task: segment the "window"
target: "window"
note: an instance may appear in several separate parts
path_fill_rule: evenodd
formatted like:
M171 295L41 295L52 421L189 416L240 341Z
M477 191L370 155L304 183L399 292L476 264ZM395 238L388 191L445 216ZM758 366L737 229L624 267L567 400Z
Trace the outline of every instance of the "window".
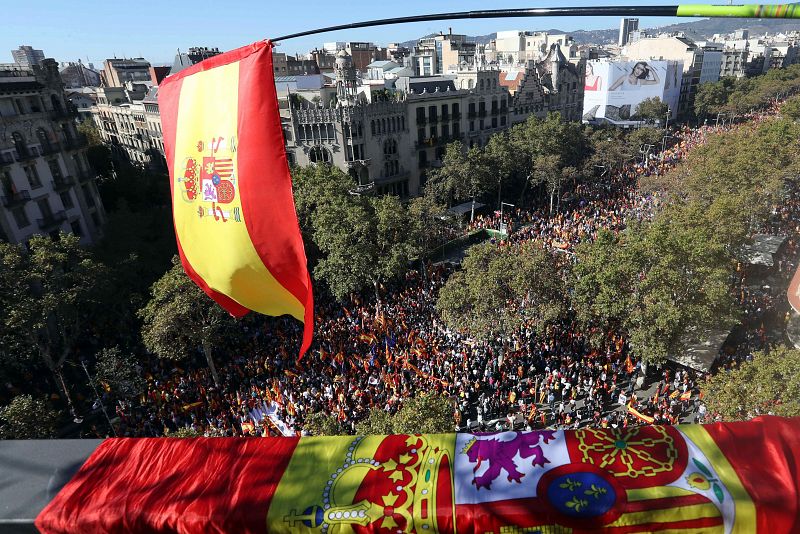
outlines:
M457 103L453 103L452 106L452 112L453 118L458 118L460 110L459 109L459 104Z
M469 131L471 132L475 131L475 123L474 121L470 121L469 124Z
M430 138L435 139L437 136L438 138L437 126L435 125L431 125L430 128Z
M42 187L42 184L35 166L36 165L24 166L25 173L31 188L34 189Z
M86 203L89 208L93 208L96 205L95 200L92 194L90 189L86 186L88 185L83 185L82 188Z
M492 117L491 124L492 124L492 128L497 128L498 122L497 117Z
M330 152L325 148L320 146L316 146L311 149L309 156L309 160L313 163L331 163L332 159Z
M59 163L57 159L52 159L47 161L48 166L50 170L51 174L54 179L59 180L63 177Z
M441 107L441 116L443 120L449 120L449 108L447 104L442 104Z
M70 223L71 229L73 234L81 238L83 234L79 220L76 220Z
M60 197L63 205L65 209L72 209L74 206L71 195L69 191L66 191L62 193L61 192Z
M416 120L417 124L424 124L425 122L425 110L423 107L420 107L416 108Z
M447 139L448 139L450 135L449 126L448 124L444 124L442 127L442 138L446 140Z
M422 145L425 141L425 129L423 128L419 128L418 131L418 137L417 142Z
M19 207L12 210L13 215L17 226L21 229L27 227L30 223L26 213L25 214L24 207Z
M429 106L428 110L428 114L431 122L435 122L437 119L437 107L435 106Z

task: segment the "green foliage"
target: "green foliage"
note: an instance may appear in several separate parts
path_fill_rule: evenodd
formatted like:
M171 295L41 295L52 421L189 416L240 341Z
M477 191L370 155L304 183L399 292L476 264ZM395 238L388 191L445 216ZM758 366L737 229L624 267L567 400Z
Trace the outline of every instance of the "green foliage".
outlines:
M370 410L368 417L356 425L356 434L363 435L405 434L430 433L448 433L454 431L454 407L452 401L446 397L435 393L423 393L415 397L404 400L403 406L396 414L392 415L380 408L374 408Z
M340 299L371 285L377 290L381 282L404 273L410 260L419 253L419 246L413 238L413 223L407 209L396 196L366 197L349 194L336 171L323 171L312 174L316 182L299 191L298 204L302 219L310 223L314 242L322 255L314 269L315 277L325 282L333 295Z
M436 306L437 310L448 327L466 332L473 336L483 338L498 334L510 334L526 323L538 330L566 315L567 307L564 298L564 285L551 254L533 242L517 248L501 247L487 243L473 246L468 249L460 271L454 273L440 291Z
M106 390L120 398L134 398L145 390L146 384L138 367L136 359L133 355L124 353L117 346L103 349L97 354L94 381L97 388Z
M309 415L304 421L303 428L309 435L316 436L329 436L346 435L341 426L336 416L327 413L318 412Z
M733 326L737 317L729 283L732 272L732 262L723 245L707 240L707 234L695 227L687 228L660 219L651 224L633 226L617 238L608 232L601 232L595 242L582 244L577 250L578 260L571 285L573 289L573 307L587 330L594 326L607 327L618 323L628 333L632 350L642 359L649 362L659 362L685 349L688 334L702 335L710 329Z
M142 340L146 348L160 357L175 360L184 359L199 346L202 347L215 381L219 383L212 355L213 350L229 346L232 340L241 337L242 333L236 321L200 289L185 273L178 258L174 256L172 268L153 285L151 291L152 297L140 311L139 315L143 322L142 331Z
M699 85L695 96L694 109L696 116L701 117L726 111L726 107L728 100L733 92L736 84L736 79L731 77L725 77L716 82L707 82Z
M76 344L87 337L92 325L106 312L105 306L112 294L107 268L95 260L90 252L80 247L78 236L61 233L58 239L53 240L46 236L33 236L29 242L30 253L20 246L0 242L0 352L7 354L38 355L51 371L58 373Z
M726 421L746 420L759 415L770 414L788 417L800 416L800 350L781 346L768 353L764 352L757 352L752 361L742 363L738 369L728 371L723 370L708 378L702 389L704 393L704 399L710 414L718 414Z
M102 145L103 141L99 131L92 117L90 117L81 122L76 128L78 132L86 137L88 146L93 147Z
M145 170L124 163L116 164L115 171L102 176L98 183L98 188L103 204L108 211L115 211L124 200L131 211L138 212L145 211L155 206L162 207L169 207L171 195L169 178L167 174Z
M636 109L634 114L639 118L648 122L657 122L665 119L669 109L668 105L661 101L660 97L651 97L645 99L637 105Z
M394 416L379 407L375 407L369 410L368 417L357 423L355 431L357 435L384 435L394 433Z
M188 427L181 427L174 431L168 430L164 432L164 437L173 438L192 438L203 437L204 435L200 432L192 428L187 426Z
M473 197L480 195L491 187L489 181L491 173L481 150L477 147L466 151L460 140L447 145L445 153L442 159L442 167L431 170L428 181L425 187L425 194L432 197L437 202L450 207Z
M30 395L20 395L13 398L9 405L0 408L0 439L43 439L55 437L59 414L49 407L45 399L34 398Z
M800 121L800 96L795 96L785 102L781 109L781 115L795 121Z
M402 407L394 416L393 433L411 434L422 433L432 434L453 432L455 428L454 417L454 403L446 397L435 393L422 393L415 397L405 400Z

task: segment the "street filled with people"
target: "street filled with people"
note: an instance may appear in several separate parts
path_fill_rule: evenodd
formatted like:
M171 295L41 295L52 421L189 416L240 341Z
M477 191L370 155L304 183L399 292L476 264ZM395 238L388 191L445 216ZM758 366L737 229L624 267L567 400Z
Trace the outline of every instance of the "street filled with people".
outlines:
M295 342L299 335L299 323L285 318L270 319L248 332L248 347L217 362L218 385L200 354L180 364L152 356L141 364L148 390L135 402L117 402L117 434L121 436L160 436L187 427L204 436L278 435L302 433L311 413L333 414L344 432L356 433L356 426L373 408L395 413L407 399L423 392L437 392L453 400L453 430L483 430L598 427L677 423L713 419L701 401L699 372L674 364L646 367L632 353L621 331L583 332L574 318L566 319L538 334L528 325L507 337L479 341L447 328L434 309L438 293L456 266L443 262L408 271L405 278L381 285L376 294L353 295L344 305L332 299L316 299L314 341L311 351L297 362ZM507 239L492 239L497 246L512 247L534 240L571 262L577 244L594 239L601 228L619 233L633 220L648 220L664 201L660 193L639 191L639 178L665 173L714 133L741 127L737 124L722 126L679 127L671 132L674 143L664 151L568 189L551 213L549 204L534 210L506 209L501 220L511 228ZM776 207L761 233L787 236L786 245L776 258L775 282L769 287L752 287L747 266L738 267L736 285L744 318L720 353L719 368L731 367L769 344L768 326L778 318L783 289L794 271L800 230L800 194L791 190L785 202ZM467 229L500 228L500 212L477 216ZM747 118L759 122L773 109Z

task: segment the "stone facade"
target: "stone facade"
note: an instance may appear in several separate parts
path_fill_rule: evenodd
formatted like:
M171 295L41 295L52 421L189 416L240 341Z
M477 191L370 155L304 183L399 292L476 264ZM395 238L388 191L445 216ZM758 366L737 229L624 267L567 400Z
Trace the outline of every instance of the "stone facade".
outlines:
M75 126L75 112L66 101L57 63L51 59L45 59L36 66L0 65L0 239L15 243L24 243L34 234L56 235L59 230L80 235L82 242L88 244L96 241L101 237L105 214L96 186L95 179L86 159L86 142L77 132Z

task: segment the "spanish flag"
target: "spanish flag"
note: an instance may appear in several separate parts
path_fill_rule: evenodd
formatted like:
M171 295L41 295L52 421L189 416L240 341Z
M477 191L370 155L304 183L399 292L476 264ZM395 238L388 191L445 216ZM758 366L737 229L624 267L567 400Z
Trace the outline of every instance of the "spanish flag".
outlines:
M158 90L166 157L170 173L174 223L180 257L187 275L213 299L235 317L240 317L251 311L274 316L288 314L305 323L300 355L304 354L311 342L313 331L313 297L305 253L295 210L273 76L272 44L265 40L208 59L166 79Z

